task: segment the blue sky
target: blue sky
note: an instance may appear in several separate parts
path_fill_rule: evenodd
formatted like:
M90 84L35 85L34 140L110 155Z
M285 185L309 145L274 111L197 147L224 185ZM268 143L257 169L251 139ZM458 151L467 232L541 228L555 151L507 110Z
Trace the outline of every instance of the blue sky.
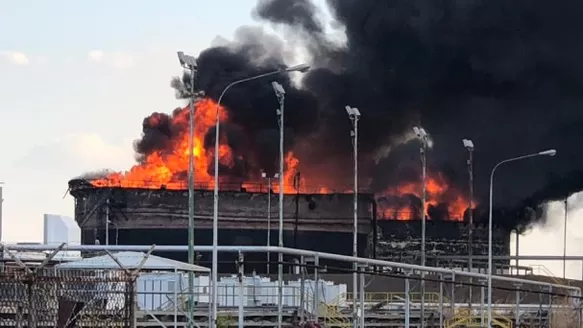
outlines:
M0 141L3 156L0 162L0 181L4 181L4 218L3 241L42 241L42 213L53 213L73 216L73 201L66 194L68 180L79 173L106 168L125 170L133 164L132 141L139 136L142 118L154 111L169 111L180 105L169 85L170 78L181 73L176 57L177 49L194 55L207 47L218 35L229 39L240 25L258 25L249 15L257 0L178 0L165 2L152 0L96 1L62 0L58 1L24 0L14 1L0 0L0 112L1 116ZM562 225L559 220L536 230L521 239L521 253L562 254ZM578 247L583 239L583 230L573 226L569 230L570 254L582 254ZM580 276L581 268L578 262L569 270ZM562 218L560 203L550 209ZM546 264L560 274L560 263ZM570 215L580 216L579 211Z

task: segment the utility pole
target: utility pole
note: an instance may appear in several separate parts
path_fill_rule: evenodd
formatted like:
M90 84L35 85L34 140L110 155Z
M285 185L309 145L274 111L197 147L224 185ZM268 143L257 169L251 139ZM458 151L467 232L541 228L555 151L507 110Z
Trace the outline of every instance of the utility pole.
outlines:
M473 172L473 157L474 145L472 141L468 139L462 139L464 147L468 150L468 154L467 167L468 165L469 186L468 223L468 271L471 272L473 271L473 232L474 228L473 217L473 201L474 195ZM472 284L473 280L470 276L469 280L470 284L469 291L469 298L468 305L471 310L473 299Z
M279 142L279 215L278 246L283 248L283 227L284 221L283 217L284 197L284 138L284 113L285 91L282 85L274 81L272 85L278 99L279 104L279 108L276 112L279 118L280 135ZM278 254L278 318L277 327L281 328L283 319L282 313L283 309L283 255L280 251Z
M353 257L358 257L358 122L361 116L360 111L356 107L345 106L345 109L352 123L352 128L351 133L353 148L353 177L354 181L353 190L354 197L353 202ZM358 278L358 265L355 261L353 264L353 285L352 289L353 293L352 301L353 309L353 327L358 327L359 320L358 313L358 309L356 301Z
M568 208L568 197L566 197L564 201L564 235L563 256L563 279L567 278L566 277L566 265L567 245L567 228Z
M196 58L192 56L186 55L181 51L177 53L181 66L186 69L190 70L190 89L188 94L189 102L189 150L188 154L189 158L188 183L188 263L193 265L195 261L194 250L194 216L195 212L194 203L194 129L195 103L202 94L202 92L195 92L195 79L198 67ZM189 316L191 319L194 312L194 276L192 272L188 273L188 294L189 292L188 305ZM189 327L193 328L192 321L189 320Z
M421 256L421 266L426 266L426 192L427 186L426 179L427 181L426 172L426 154L429 144L429 136L423 128L419 127L414 127L413 129L417 137L421 141L420 153L422 168L422 202L421 217L422 233ZM425 272L421 270L420 293L421 294L420 301L420 318L421 328L425 328Z

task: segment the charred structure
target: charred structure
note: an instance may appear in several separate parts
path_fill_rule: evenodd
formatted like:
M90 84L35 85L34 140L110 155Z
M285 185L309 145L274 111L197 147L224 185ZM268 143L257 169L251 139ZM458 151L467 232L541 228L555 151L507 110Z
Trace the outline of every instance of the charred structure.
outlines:
M187 191L179 190L136 188L98 188L83 180L73 180L69 183L71 195L75 198L75 218L82 230L82 244L93 244L97 239L102 245L106 239L106 222L109 218L109 242L128 245L187 245ZM289 195L285 198L284 213L284 246L348 255L352 254L352 194L329 193ZM372 194L361 194L359 200L359 235L358 242L359 256L388 259L417 263L420 247L420 220L403 221L377 217L378 207ZM219 212L219 245L267 245L267 193L246 191L222 191ZM467 228L463 222L433 220L428 222L427 241L428 259L433 255L468 255ZM195 201L195 245L212 245L212 191L196 190ZM509 233L498 229L494 237L494 255L509 255ZM266 254L248 254L246 268L261 273L266 273ZM484 229L478 229L472 246L473 254L482 254L487 247L487 235ZM272 197L271 245L277 245L277 195ZM236 254L219 254L219 271L232 272ZM210 265L210 254L199 254L196 259L199 264ZM186 261L186 252L162 255ZM342 264L330 262L326 263L332 272ZM274 255L270 271L275 272L277 267ZM465 266L464 262L456 265Z

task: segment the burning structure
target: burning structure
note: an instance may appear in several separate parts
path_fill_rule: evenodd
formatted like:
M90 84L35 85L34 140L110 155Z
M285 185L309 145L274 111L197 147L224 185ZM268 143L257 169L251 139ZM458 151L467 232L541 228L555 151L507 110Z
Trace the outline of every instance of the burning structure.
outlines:
M233 40L201 51L194 81L188 74L171 82L179 94L193 85L207 96L196 104L194 149L197 198L205 200L206 190L213 188L214 118L218 109L221 126L219 157L221 191L233 198L265 199L261 172L271 176L277 169L278 137L277 102L269 80L250 81L230 89L219 108L215 102L223 88L235 80L278 69L293 61L293 49L298 49L313 68L296 81L289 76L275 77L286 90L285 149L285 194L297 196L308 209L315 196L321 209L338 207L338 215L320 215L348 219L349 214L340 213L352 188L342 177L351 177L350 123L343 110L345 105L358 107L361 112L359 141L360 179L371 195L361 198L363 220L376 220L376 224L363 223L363 234L371 230L377 255L390 256L415 250L419 217L428 216L428 252L483 253L485 240L480 228L488 214L484 209L489 183L489 170L500 160L553 147L569 160L538 159L505 166L496 175L494 223L500 231L495 240L500 254L508 253L508 235L511 230L521 232L530 225L544 219L543 203L583 189L583 174L576 173L583 164L583 156L572 144L580 135L582 101L579 90L583 75L578 48L573 48L582 21L578 19L583 8L577 1L565 0L553 5L538 0L519 4L500 0L467 2L421 0L401 2L327 0L333 28L322 22L322 10L307 0L259 0L253 16L281 30L285 41L256 27L241 27ZM88 217L90 195L107 191L126 199L139 196L168 200L171 194L181 200L188 172L188 110L179 107L170 114L156 112L144 119L141 138L134 143L139 163L128 171L81 177L88 183L72 185L72 193L77 199L78 221L95 220L93 227L104 220ZM427 208L421 208L421 169L418 144L410 134L413 125L422 125L431 135L433 146L427 153ZM472 139L475 145L474 198L470 202L466 155L461 143L462 138ZM466 243L468 207L476 225L474 246ZM227 190L227 185L237 185L238 194ZM265 243L253 235L250 239L257 244ZM83 242L94 242L87 232ZM320 200L337 199L327 206ZM291 216L289 205L285 205L286 217ZM120 243L124 233L120 226Z

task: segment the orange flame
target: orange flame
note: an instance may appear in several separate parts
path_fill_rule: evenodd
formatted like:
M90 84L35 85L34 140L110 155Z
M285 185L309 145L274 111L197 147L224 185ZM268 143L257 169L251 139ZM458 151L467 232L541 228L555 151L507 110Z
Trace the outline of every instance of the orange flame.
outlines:
M157 189L161 188L172 189L187 189L187 177L189 158L189 129L183 129L183 134L171 140L170 151L166 149L162 151L155 151L147 155L140 163L135 165L128 171L124 173L118 172L111 173L104 178L93 180L92 184L97 187L112 187ZM208 131L215 126L216 111L219 110L219 119L221 123L227 122L229 118L226 110L222 107L217 105L213 100L207 98L197 102L194 118L195 124L193 146L195 181L195 188L200 189L214 189L214 176L210 170L214 159L214 148L204 149L204 138ZM293 181L300 161L295 157L293 151L288 151L285 158L285 171L284 176L285 188L284 192L289 193L295 192ZM219 162L222 166L233 167L235 157L225 135L220 135ZM172 125L179 125L188 126L189 110L188 106L177 111L172 118ZM251 191L260 191L261 185L257 183L246 182L239 183L239 187ZM148 118L150 126L160 122L161 115L155 113ZM275 180L272 186L277 193L280 184Z
M465 197L458 191L451 188L439 174L427 177L426 186L426 199L424 212L426 217L429 217L429 209L442 203L446 200L448 215L447 220L463 221L464 213L468 207L469 203L468 198ZM383 218L399 220L412 220L417 215L410 204L405 206L389 206L379 209L379 217ZM419 198L422 198L422 182L417 183L407 183L394 188L389 188L382 195L401 197L408 195L413 195ZM475 202L472 202L472 208L475 208Z
M170 139L171 144L163 150L153 151L127 172L116 172L90 182L97 187L113 187L158 189L162 188L182 190L187 188L187 176L189 160L189 110L188 106L174 112L171 118L173 126L183 126L182 134ZM229 119L227 111L210 99L203 99L197 103L194 117L195 123L193 146L195 181L195 189L214 189L213 163L214 159L214 148L204 149L204 138L215 125L216 114L218 109L220 123L226 123ZM427 215L429 207L438 205L445 197L448 201L449 219L462 221L464 212L468 204L467 198L451 189L439 175L430 175L427 181L427 198L425 211ZM295 182L300 162L292 150L285 154L285 167L283 178L285 193L295 193L299 183L299 192L331 193L331 189L327 187L308 190L305 177ZM418 217L410 204L395 206L389 206L378 210L379 217L400 220L411 220ZM223 167L234 167L236 155L230 147L226 135L220 135L219 162ZM410 195L420 197L421 187L419 183L409 183L390 188L381 194L399 197ZM252 192L266 192L268 183L257 178L247 181L238 181L230 186ZM163 114L155 113L148 118L147 124L154 126L160 123L163 118ZM229 177L220 176L221 190L227 189ZM271 187L274 192L279 192L279 179L272 179ZM352 192L352 188L344 188L343 192Z

